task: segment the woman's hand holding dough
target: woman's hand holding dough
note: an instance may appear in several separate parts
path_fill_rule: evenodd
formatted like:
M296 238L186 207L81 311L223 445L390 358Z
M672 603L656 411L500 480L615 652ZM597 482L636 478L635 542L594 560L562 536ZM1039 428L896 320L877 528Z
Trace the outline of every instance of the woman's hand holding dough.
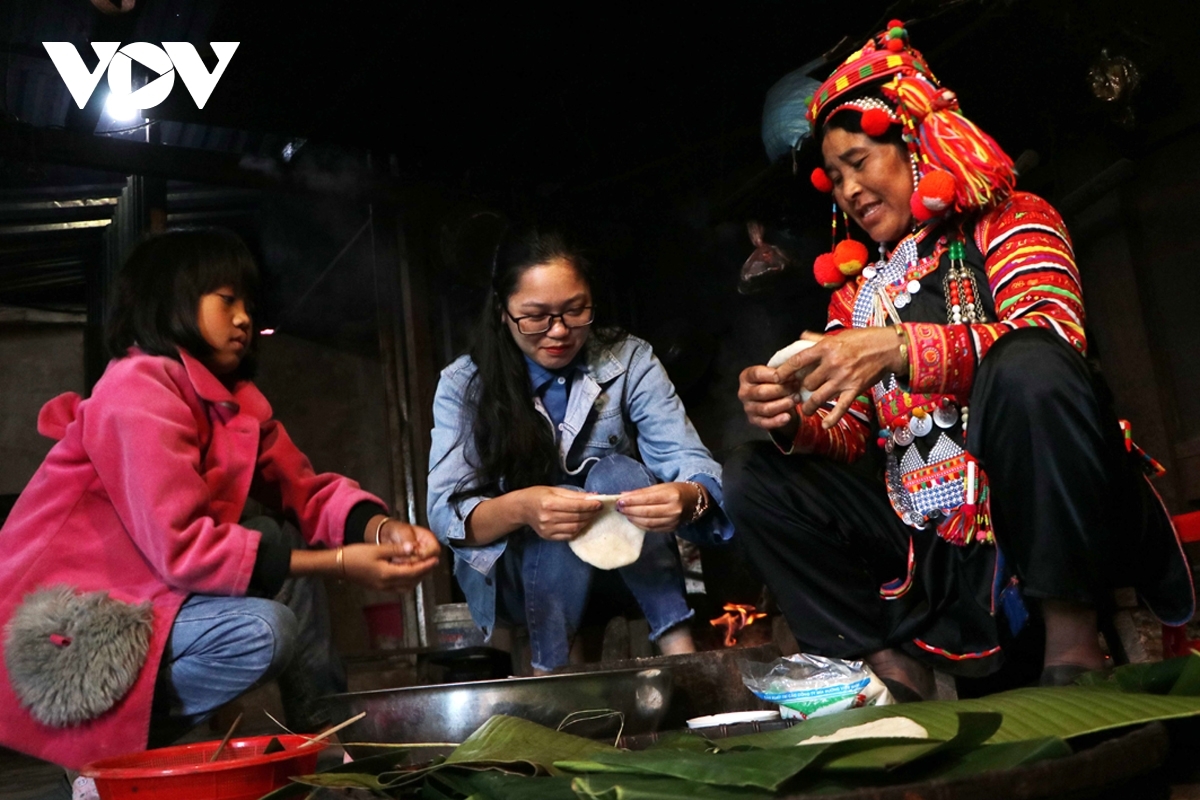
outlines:
M631 523L644 530L659 532L670 532L677 529L686 510L694 509L699 499L696 489L687 483L673 482L658 484L640 489L622 493L616 507Z
M900 341L892 327L878 327L846 330L820 338L814 346L792 357L775 371L780 385L792 385L797 374L808 370L801 384L813 394L802 404L801 413L807 416L814 414L818 408L836 398L835 408L823 419L822 426L827 429L836 425L855 399L890 372L907 374L907 363L901 359Z
M420 561L439 556L441 547L434 534L428 529L395 519L388 519L379 530L379 544L391 543L399 546L405 561ZM373 524L369 526L373 532L377 526L378 517L372 520ZM372 537L366 537L367 543L375 543Z
M747 368L740 373L738 394L749 422L756 427L769 431L783 439L790 441L794 436L798 422L796 407L801 403L799 376L803 375L804 368L813 363L812 357L802 358L814 348L809 348L794 355L777 368L759 365ZM801 340L819 342L824 336L805 331L801 336Z
M386 542L380 545L368 544L357 544L345 546L343 550L343 563L345 578L374 590L399 592L412 590L426 574L438 564L437 550L433 551L433 555L422 557L405 554L403 545L392 542Z
M580 492L548 486L535 486L520 490L524 522L542 538L553 541L568 541L576 537L602 508L602 502Z

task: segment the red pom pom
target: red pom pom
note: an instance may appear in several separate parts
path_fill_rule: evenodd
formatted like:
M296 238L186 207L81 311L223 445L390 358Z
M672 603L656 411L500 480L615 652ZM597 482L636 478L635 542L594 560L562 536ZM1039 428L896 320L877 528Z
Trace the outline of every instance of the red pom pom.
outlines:
M953 203L956 192L956 182L954 177L948 172L941 170L934 170L922 177L918 185L916 193L920 198L924 206L934 213L939 214L945 211Z
M823 193L828 193L832 191L833 185L831 180L823 168L817 167L811 174L810 179L814 188Z
M919 223L924 223L933 217L934 213L923 204L921 196L918 192L914 192L910 197L910 210L914 218Z
M904 21L897 19L893 19L888 22L887 27L889 30L893 28L899 27L904 28Z
M905 48L905 41L901 38L892 38L887 40L886 47L890 52L899 52Z
M869 261L869 254L865 245L853 239L846 239L839 243L833 251L833 258L839 272L847 277L859 274Z
M838 269L834 259L833 253L824 253L815 258L813 270L816 281L825 288L834 289L842 285L846 279Z
M876 138L882 137L886 133L892 122L887 112L878 108L869 108L861 114L861 127L864 134Z

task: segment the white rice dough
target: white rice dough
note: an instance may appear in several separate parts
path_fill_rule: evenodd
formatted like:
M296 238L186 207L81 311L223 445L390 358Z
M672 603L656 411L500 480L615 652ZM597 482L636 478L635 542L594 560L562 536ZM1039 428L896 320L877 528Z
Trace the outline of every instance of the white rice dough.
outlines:
M816 342L804 340L798 340L776 352L767 363L767 367L774 368L779 367L794 355L813 346ZM812 394L808 389L800 388L801 402L806 402ZM807 369L796 373L797 379L802 380L807 373Z
M591 495L591 499L598 499L604 504L602 509L583 532L569 542L571 549L582 561L599 569L610 570L629 565L636 561L640 555L645 533L615 508L619 495Z
M819 744L858 739L879 738L896 738L929 739L928 730L913 720L902 716L895 716L841 729L831 734L814 736L797 743L799 745Z

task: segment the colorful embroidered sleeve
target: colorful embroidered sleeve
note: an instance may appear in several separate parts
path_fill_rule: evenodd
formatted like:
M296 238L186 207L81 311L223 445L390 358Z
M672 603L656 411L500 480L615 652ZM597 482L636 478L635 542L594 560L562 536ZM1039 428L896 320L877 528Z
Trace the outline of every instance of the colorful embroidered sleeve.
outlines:
M1018 192L980 220L975 232L976 243L985 258L985 269L999 322L983 324L904 323L910 343L910 387L913 392L966 395L970 391L977 365L999 336L1021 327L1047 327L1059 334L1080 353L1086 353L1081 285L1070 239L1060 215L1048 203L1033 194Z
M871 427L872 411L869 397L859 396L835 426L827 430L821 427L821 423L835 405L832 401L821 408L812 416L800 416L800 423L788 453L815 453L843 462L854 462L865 452L867 435ZM826 333L831 336L851 326L851 312L858 285L848 283L831 296Z

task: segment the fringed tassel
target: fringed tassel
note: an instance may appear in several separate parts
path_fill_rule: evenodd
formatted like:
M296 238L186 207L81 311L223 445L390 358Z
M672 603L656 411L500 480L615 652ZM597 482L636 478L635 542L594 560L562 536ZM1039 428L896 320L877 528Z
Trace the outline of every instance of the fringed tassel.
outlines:
M958 112L957 96L948 90L939 89L920 75L899 76L883 87L884 94L903 107L915 133L925 166L944 170L956 178L955 207L958 211L987 207L1010 192L1016 184L1012 160L991 137Z
M968 454L963 477L964 494L963 501L958 507L950 511L938 527L938 535L949 543L962 546L976 542L983 544L994 544L994 534L990 520L989 489L986 478L975 459Z

